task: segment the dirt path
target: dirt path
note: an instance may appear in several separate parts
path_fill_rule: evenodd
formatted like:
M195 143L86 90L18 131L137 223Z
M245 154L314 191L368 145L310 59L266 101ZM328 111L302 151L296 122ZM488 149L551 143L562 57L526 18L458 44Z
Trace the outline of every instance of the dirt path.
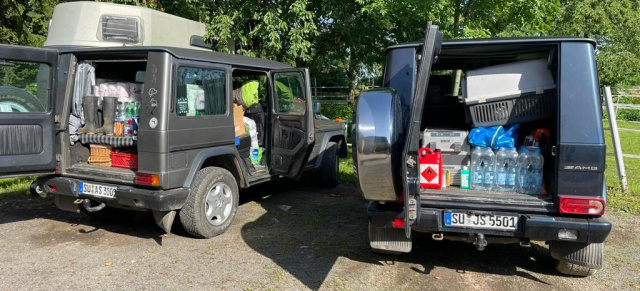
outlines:
M422 290L430 289L469 290L567 290L571 289L610 290L640 289L640 217L621 213L609 213L608 218L614 222L614 229L606 245L606 269L591 278L584 279L564 277L553 271L546 247L537 245L527 248L511 245L490 245L484 252L477 252L472 245L461 243L437 242L425 237L416 238L413 253L395 257L380 256L370 252L367 241L365 204L354 186L341 186L333 190L319 190L305 186L305 182L282 181L244 192L236 220L225 234L210 240L192 239L179 230L173 234L163 235L153 222L152 216L146 213L119 211L109 220L93 220L83 216L56 210L51 199L38 199L20 195L3 195L0 201L0 290L111 289L214 290L292 290L311 289L388 290L393 289Z

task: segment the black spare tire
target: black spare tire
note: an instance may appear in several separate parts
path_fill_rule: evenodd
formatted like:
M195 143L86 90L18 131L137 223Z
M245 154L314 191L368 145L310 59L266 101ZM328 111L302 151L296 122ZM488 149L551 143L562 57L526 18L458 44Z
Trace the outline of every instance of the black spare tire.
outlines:
M45 106L34 96L25 90L12 86L0 86L0 105L4 104L5 105L9 104L12 110L6 112L21 112L25 111L20 109L24 108L28 112L45 112ZM0 106L0 110L7 107ZM1 113L6 111L0 111Z

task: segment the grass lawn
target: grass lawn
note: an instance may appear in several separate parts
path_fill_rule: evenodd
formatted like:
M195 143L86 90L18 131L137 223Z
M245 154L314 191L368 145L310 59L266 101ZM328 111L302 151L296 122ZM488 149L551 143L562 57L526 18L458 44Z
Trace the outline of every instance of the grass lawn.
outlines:
M340 183L347 184L355 184L356 182L355 171L353 165L352 152L352 148L348 148L348 154L346 158L339 160L339 170L338 179Z
M630 158L624 158L628 187L628 191L624 192L621 188L613 149L611 134L607 123L605 120L605 139L607 147L607 168L605 172L608 189L608 206L616 209L634 213L640 213L640 159ZM622 149L623 153L627 154L640 155L640 132L624 131L619 131ZM618 128L627 128L640 129L640 124L628 122L618 121Z
M33 177L25 177L23 178L16 178L0 179L0 194L28 194L30 185L34 179Z
M636 129L640 130L640 122L631 122L618 120L617 122L618 128ZM609 129L609 124L608 120L604 120L603 123L604 123L604 127L605 129Z

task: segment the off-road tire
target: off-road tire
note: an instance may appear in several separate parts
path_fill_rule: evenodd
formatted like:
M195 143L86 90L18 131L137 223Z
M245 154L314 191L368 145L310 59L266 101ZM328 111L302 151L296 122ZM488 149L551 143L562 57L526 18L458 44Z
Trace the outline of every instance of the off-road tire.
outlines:
M12 86L0 86L0 102L9 101L15 103L24 107L30 112L45 112L45 107L36 97L32 95L28 92L22 89Z
M211 238L221 234L230 226L237 211L239 196L239 191L237 183L233 175L226 169L215 167L207 167L200 170L197 174L192 184L190 193L183 207L179 213L179 218L184 229L190 234L196 237L205 238ZM220 225L214 225L208 221L206 214L206 199L209 192L218 182L228 186L231 191L231 212Z
M329 142L323 154L322 162L321 166L319 170L320 180L320 185L325 188L335 188L338 184L338 169L339 165L338 160L338 144L334 142Z
M560 273L571 276L587 277L592 275L602 268L602 262L604 250L604 245L600 243L587 244L579 243L552 241L549 246L549 248L551 255L556 261L556 270Z
M556 265L556 270L561 273L567 275L572 276L587 277L591 276L597 272L597 269L593 269L585 266L583 266L568 262L567 260L561 259L562 260L557 260Z

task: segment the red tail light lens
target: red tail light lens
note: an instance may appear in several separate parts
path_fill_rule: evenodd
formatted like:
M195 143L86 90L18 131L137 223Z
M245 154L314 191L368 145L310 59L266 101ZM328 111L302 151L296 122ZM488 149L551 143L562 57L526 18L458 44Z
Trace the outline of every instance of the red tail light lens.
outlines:
M397 218L393 220L392 225L393 227L398 228L404 228L405 224L405 221L406 220Z
M594 215L599 216L604 214L605 207L605 203L604 199L600 198L585 197L565 196L559 196L559 213L572 214Z
M159 180L159 175L155 174L137 173L136 175L135 182L136 184L150 186L158 186L160 185Z

